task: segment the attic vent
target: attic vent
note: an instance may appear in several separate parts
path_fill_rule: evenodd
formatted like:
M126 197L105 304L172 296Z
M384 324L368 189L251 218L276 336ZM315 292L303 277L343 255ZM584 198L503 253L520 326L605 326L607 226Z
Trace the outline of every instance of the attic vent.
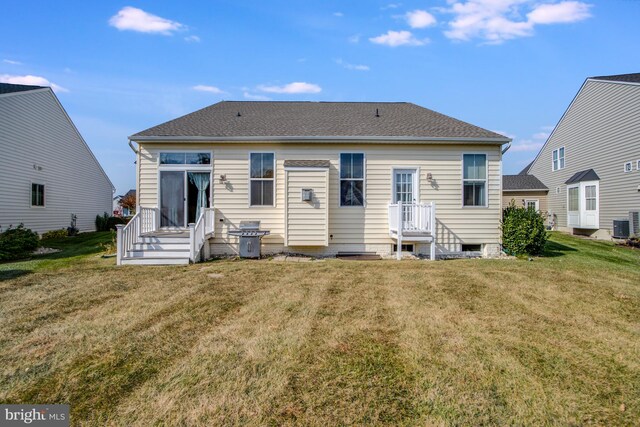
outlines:
M378 108L376 108L376 112L375 117L380 117Z
M241 117L241 114L238 110L237 115L237 117Z

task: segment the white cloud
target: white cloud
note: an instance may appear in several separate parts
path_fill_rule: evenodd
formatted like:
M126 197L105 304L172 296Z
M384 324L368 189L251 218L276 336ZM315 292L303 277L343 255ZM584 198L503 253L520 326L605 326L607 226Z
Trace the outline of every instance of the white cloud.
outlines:
M580 21L589 18L591 15L589 11L590 5L577 1L565 1L555 4L542 4L538 6L531 12L527 14L528 21L537 24L570 23Z
M289 94L312 93L318 93L322 90L319 85L305 82L294 82L281 86L272 86L262 85L258 86L258 89L263 92L272 93Z
M261 95L252 94L248 92L245 91L243 94L244 98L246 99L258 101L267 101L271 100L271 98Z
M360 34L356 34L351 36L348 38L349 43L355 44L359 43L361 36Z
M12 65L22 65L22 63L18 61L6 59L4 59L3 62Z
M408 23L411 28L425 28L436 24L436 18L431 14L423 10L414 10L406 14L406 18Z
M400 8L399 7L403 4L399 3L390 3L385 6L381 7L381 10L394 9Z
M524 139L519 139L514 136L510 136L514 141L511 150L515 152L534 152L539 151L546 141L550 134L547 126L541 128L542 131L534 133L530 138Z
M444 11L455 15L449 23L449 29L444 33L446 37L459 41L466 41L477 38L482 39L491 44L498 44L511 39L533 35L535 26L539 24L546 24L576 22L586 19L591 16L589 13L590 5L579 1L563 1L555 3L539 3L535 0L471 0L463 1L449 0L451 7ZM522 18L526 13L526 19Z
M188 42L193 42L197 43L201 41L200 37L196 35L189 35L191 36L184 37L184 40Z
M20 76L18 75L0 74L0 82L15 84L27 85L44 86L48 86L52 88L55 92L69 92L69 90L63 87L51 82L47 79L43 77L39 76L27 75Z
M369 71L370 67L366 65L356 64L351 64L346 62L341 59L337 59L335 60L336 64L340 65L344 68L349 70L360 71Z
M217 87L213 86L205 85L197 85L192 87L193 90L212 93L217 94L224 94L225 92Z
M394 31L390 30L386 33L376 37L368 38L372 43L386 45L391 47L395 47L404 45L413 46L419 46L428 43L428 40L420 40L415 38L411 32L405 30L401 31Z
M333 16L339 17L343 17L345 15L341 12L335 12L334 11Z
M109 24L121 31L128 30L146 33L153 33L167 35L171 35L175 32L181 30L186 29L186 26L178 22L174 21L154 15L137 8L126 6L121 9L117 14L110 18Z

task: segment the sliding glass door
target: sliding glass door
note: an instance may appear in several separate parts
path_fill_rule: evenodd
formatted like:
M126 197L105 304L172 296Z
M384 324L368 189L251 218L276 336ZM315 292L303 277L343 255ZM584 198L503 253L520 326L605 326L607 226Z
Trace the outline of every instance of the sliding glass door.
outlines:
M200 215L202 209L210 206L210 172L193 172L183 170L179 171L160 171L160 226L163 228L186 228L189 223L194 223Z

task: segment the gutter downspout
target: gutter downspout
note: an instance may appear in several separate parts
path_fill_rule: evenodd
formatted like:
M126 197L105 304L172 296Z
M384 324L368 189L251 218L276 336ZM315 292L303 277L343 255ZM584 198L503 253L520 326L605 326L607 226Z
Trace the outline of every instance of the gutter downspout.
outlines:
M133 141L129 139L128 144L131 149L136 155L136 163L135 161L136 167L136 210L140 210L140 191L138 191L139 186L140 168L140 155L139 144L137 150L133 145Z
M503 155L510 149L512 144L511 143L510 141L504 149L502 149L501 154Z

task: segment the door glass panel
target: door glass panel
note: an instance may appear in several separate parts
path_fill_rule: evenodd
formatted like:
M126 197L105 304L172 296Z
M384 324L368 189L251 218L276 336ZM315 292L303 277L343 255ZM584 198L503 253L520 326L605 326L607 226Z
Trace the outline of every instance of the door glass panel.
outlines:
M579 211L579 189L578 187L568 188L568 210L571 211Z
M209 197L210 193L210 173L192 172L188 172L187 193L187 223L195 223L201 214L203 208L208 208L210 205Z
M591 185L589 186L585 186L586 209L586 210L591 211L595 211L597 208L596 190L596 186L595 185Z
M184 209L185 193L184 189L185 179L185 172L181 171L161 171L160 174L161 223L161 227L185 227Z

